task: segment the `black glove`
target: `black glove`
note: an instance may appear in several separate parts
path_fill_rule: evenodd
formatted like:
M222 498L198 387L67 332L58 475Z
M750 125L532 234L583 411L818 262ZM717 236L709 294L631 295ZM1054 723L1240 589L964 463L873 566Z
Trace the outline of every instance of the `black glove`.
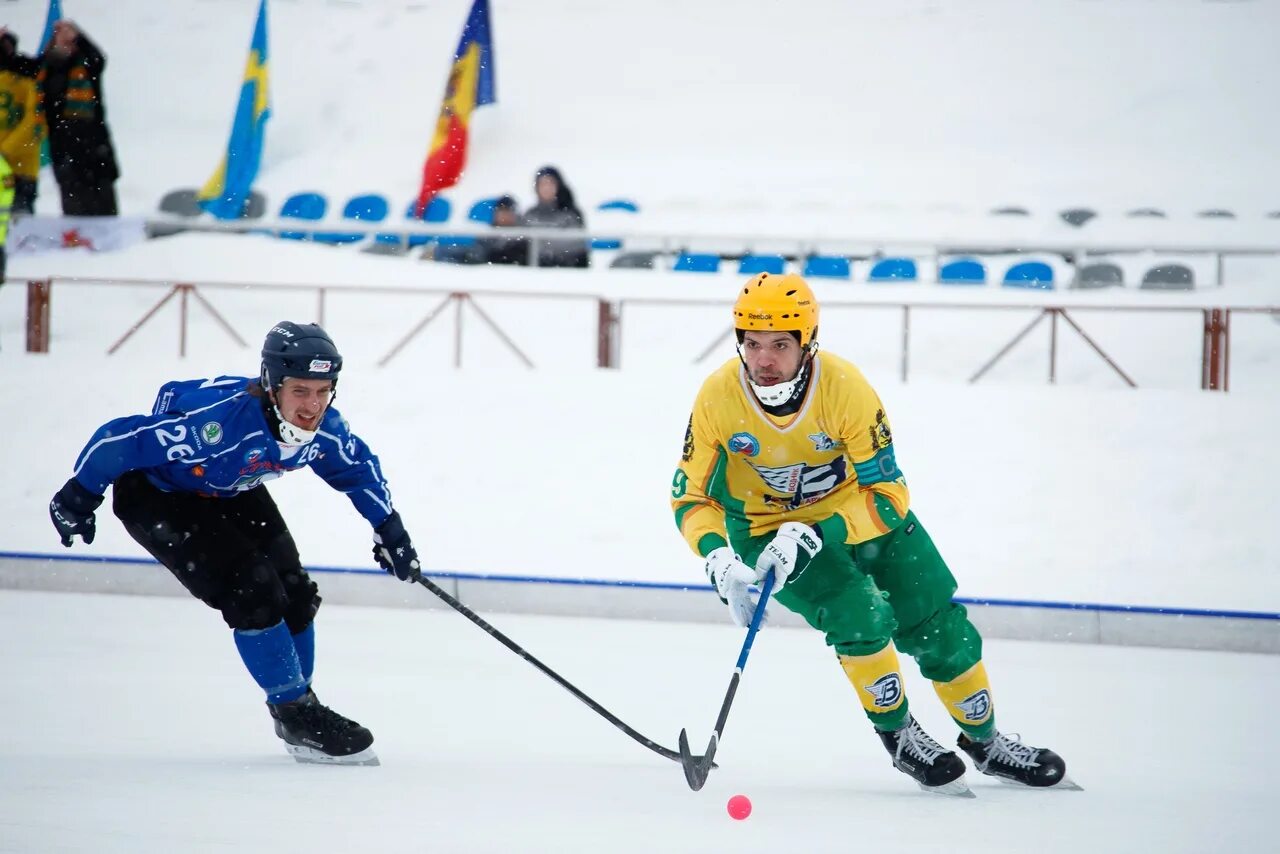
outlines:
M415 582L422 576L417 553L404 527L398 512L394 512L375 529L373 555L378 564L384 569L402 580Z
M80 534L86 544L91 544L95 538L96 524L94 512L103 501L103 497L90 492L73 477L57 492L50 502L49 509L51 518L61 537L62 544L67 547L72 546L74 534Z

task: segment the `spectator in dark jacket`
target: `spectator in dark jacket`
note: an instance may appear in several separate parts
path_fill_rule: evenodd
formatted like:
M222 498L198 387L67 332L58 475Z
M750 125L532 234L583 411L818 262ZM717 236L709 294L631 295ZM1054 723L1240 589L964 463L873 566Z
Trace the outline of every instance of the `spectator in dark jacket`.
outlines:
M583 215L576 205L572 192L557 169L546 165L535 174L535 189L539 202L521 217L522 226L542 228L586 228ZM586 241L579 239L538 239L537 244L537 266L580 267L589 267L589 255Z
M492 264L527 265L529 261L529 251L527 239L520 237L483 237L478 240L483 252L483 263ZM515 198L505 194L494 203L492 222L493 228L504 228L517 227L522 223Z
M116 215L117 205L114 185L119 172L105 116L102 76L106 61L100 50L71 21L61 20L54 25L52 41L43 55L39 80L54 172L60 190L63 215L75 216Z

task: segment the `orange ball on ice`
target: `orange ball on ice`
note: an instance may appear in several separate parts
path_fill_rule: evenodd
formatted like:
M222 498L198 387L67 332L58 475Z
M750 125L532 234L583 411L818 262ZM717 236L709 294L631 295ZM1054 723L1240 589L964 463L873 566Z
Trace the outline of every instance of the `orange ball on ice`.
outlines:
M727 810L729 815L736 820L744 820L751 814L752 806L750 799L744 795L739 794L730 798L727 803Z

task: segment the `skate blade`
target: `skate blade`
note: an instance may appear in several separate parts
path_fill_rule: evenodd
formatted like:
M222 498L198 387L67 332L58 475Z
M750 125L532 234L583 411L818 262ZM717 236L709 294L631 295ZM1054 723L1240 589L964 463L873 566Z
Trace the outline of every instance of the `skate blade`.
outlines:
M357 753L344 756L333 756L306 746L290 744L286 742L285 747L289 754L299 763L314 764L365 766L380 766L380 761L371 746Z
M971 798L976 798L976 794L972 792L963 776L953 781L937 786L927 786L917 781L917 784L921 790L929 793L954 797Z
M1003 784L1020 789L1043 790L1084 791L1083 787L1076 784L1071 778L1065 776L1052 786L1033 786L1014 780L1002 777L995 777Z

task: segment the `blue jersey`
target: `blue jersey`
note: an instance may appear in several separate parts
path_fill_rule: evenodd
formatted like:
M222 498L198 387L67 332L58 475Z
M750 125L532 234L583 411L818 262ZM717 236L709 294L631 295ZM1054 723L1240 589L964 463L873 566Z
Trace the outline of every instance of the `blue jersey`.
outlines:
M275 439L261 400L247 392L254 379L225 376L214 379L170 382L161 388L150 415L127 416L109 421L97 430L75 462L74 478L94 495L104 495L106 487L126 472L140 470L155 487L168 492L193 493L210 497L229 497L256 487L287 472L309 466L332 487L346 494L361 514L375 527L393 512L390 493L377 458L351 430L333 405L326 410L314 440L303 446L286 446Z

